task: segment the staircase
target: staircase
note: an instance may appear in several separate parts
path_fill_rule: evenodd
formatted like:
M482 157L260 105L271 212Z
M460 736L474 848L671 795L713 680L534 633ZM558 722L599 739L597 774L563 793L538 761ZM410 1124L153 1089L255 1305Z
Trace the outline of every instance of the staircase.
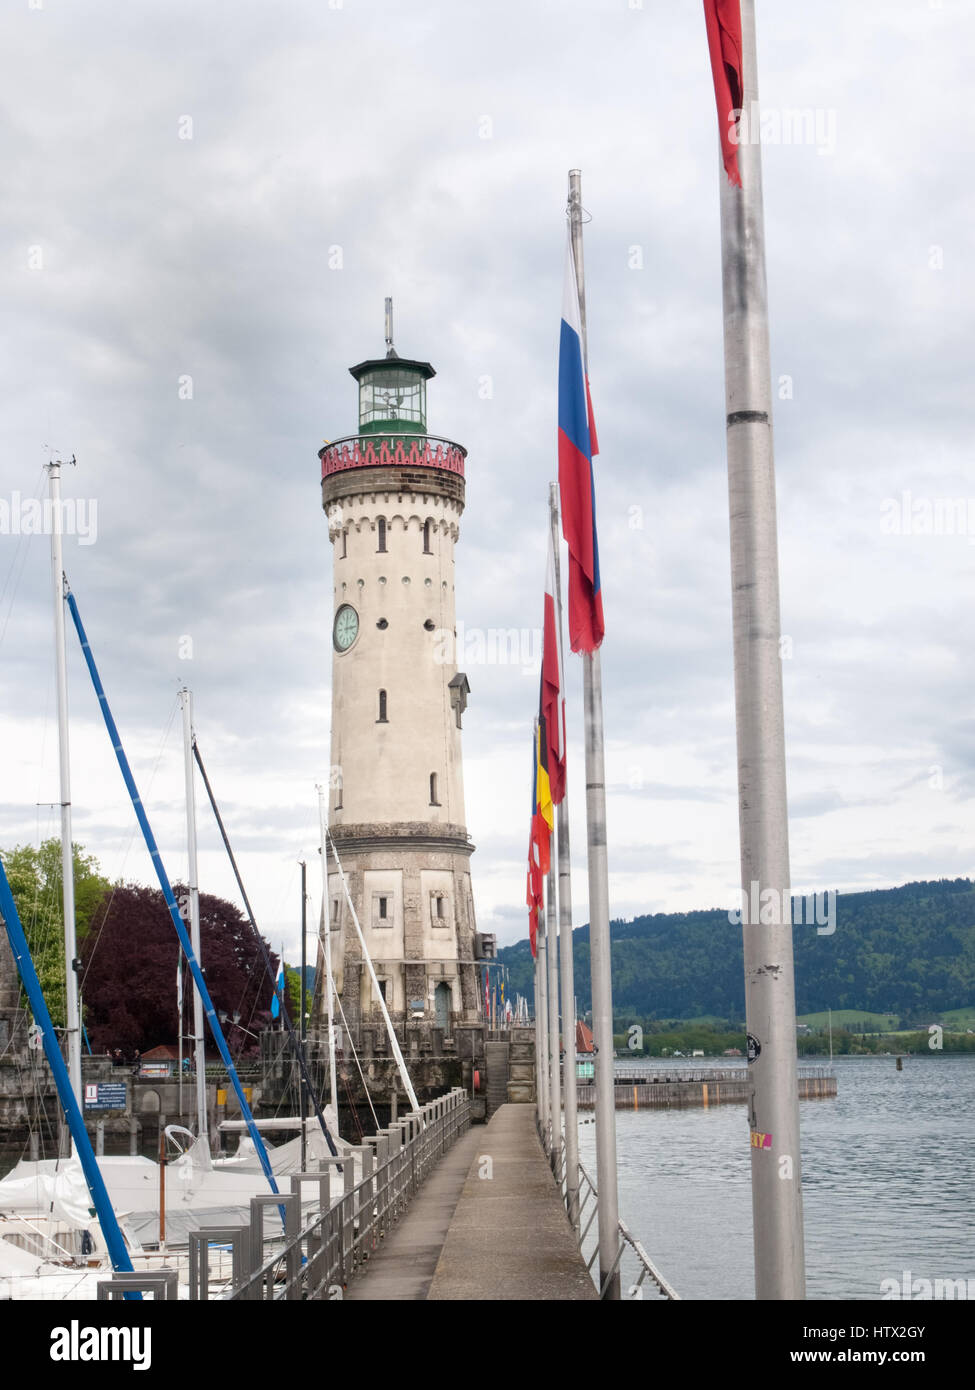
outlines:
M517 1027L510 1030L509 1059L509 1073L507 1085L507 1099L509 1103L534 1103L536 1098L535 1091L535 1054L534 1031L533 1027Z

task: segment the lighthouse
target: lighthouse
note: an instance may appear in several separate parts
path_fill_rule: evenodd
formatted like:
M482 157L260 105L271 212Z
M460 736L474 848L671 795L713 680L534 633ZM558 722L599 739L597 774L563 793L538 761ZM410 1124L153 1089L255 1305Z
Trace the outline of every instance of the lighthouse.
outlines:
M483 942L476 932L463 787L461 737L469 684L455 662L455 551L465 504L465 448L427 432L426 386L436 373L428 362L399 357L393 345L391 300L386 300L386 354L349 368L358 386L358 433L326 443L320 451L322 499L332 551L333 599L329 622L332 667L331 758L328 823L383 997L418 1090L428 1093L467 1081L483 1046L483 1011L474 964ZM373 1095L395 1094L395 1072L387 1065L387 1032L333 857L330 850L328 922L335 986L356 1053L369 1060L368 1086ZM357 1079L340 1029L340 1055L348 1083ZM315 1017L324 1013L320 990Z

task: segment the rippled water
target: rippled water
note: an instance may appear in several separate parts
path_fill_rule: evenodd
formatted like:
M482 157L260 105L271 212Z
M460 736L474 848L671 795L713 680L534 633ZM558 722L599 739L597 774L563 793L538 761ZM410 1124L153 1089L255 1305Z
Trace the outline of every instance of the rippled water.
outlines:
M800 1101L807 1280L808 1297L816 1299L877 1299L885 1277L901 1281L904 1271L925 1278L975 1278L975 1055L943 1055L904 1059L904 1070L897 1073L894 1058L836 1058L837 1099ZM683 1298L738 1299L754 1297L749 1142L745 1104L730 1104L710 1109L619 1111L617 1117L620 1215ZM580 1160L595 1176L595 1130L591 1123L580 1129Z

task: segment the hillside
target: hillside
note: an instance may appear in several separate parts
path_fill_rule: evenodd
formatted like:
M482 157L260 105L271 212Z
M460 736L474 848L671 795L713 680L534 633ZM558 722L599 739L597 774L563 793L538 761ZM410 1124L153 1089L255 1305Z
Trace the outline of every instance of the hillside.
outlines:
M797 1008L799 1014L845 1009L894 1015L915 1022L930 1014L975 1004L975 884L967 878L910 883L898 888L837 895L835 933L821 936L813 925L794 926ZM680 1018L711 1014L724 1019L744 1017L742 928L729 923L726 909L714 909L683 913L659 913L611 923L614 1010L617 1017ZM510 970L510 994L519 991L531 999L533 968L527 939L497 953ZM589 927L574 931L575 990L580 1011L590 1008Z

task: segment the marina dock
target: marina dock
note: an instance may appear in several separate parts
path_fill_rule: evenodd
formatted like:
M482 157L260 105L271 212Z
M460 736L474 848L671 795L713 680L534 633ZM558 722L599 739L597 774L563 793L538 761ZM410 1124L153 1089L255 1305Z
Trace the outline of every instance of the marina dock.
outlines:
M709 1069L653 1072L645 1070L628 1075L616 1074L614 1088L614 1100L616 1110L700 1106L704 1108L719 1104L744 1102L748 1099L749 1085L747 1070L743 1068L715 1068ZM834 1098L837 1094L837 1078L828 1067L806 1067L798 1070L798 1095L800 1100ZM590 1083L580 1083L577 1088L578 1106L580 1110L593 1109L595 1104L595 1087Z
M348 1300L597 1300L597 1293L567 1221L562 1199L536 1134L534 1106L507 1103L496 1112L488 1125L470 1128L438 1165L413 1200L402 1219L344 1294Z

